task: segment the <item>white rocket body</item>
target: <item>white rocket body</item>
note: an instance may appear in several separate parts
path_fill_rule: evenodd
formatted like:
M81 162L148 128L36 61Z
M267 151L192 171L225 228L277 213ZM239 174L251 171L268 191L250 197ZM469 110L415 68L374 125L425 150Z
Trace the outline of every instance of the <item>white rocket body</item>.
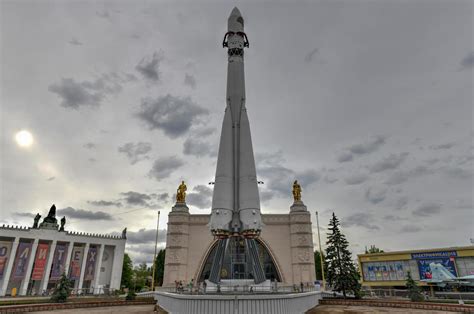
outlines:
M226 106L220 141L213 196L210 228L213 233L241 233L247 231L260 232L261 226L260 203L254 156L253 152L249 122L245 105L245 88L243 51L245 46L249 46L244 31L243 19L238 9L234 8L228 20L228 32L224 40L224 46L228 47L228 66Z

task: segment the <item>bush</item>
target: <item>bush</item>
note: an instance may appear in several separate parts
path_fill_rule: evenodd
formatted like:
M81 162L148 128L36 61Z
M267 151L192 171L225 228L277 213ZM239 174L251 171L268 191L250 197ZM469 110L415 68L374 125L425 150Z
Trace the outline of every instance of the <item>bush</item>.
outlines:
M60 279L53 292L51 299L51 301L58 303L62 303L66 302L71 292L71 290L72 282L68 279L64 272Z
M130 290L126 296L125 300L130 301L132 301L136 299L136 293Z
M412 302L419 302L424 301L424 298L419 288L416 283L413 279L410 272L407 272L406 286L408 290L408 296Z

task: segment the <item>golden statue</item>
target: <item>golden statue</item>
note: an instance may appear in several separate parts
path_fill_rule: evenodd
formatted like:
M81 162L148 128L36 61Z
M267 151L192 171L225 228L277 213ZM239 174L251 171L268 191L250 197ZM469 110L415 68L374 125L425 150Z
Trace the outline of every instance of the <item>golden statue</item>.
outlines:
M187 187L183 180L182 182L179 186L177 190L176 199L177 203L185 203L185 202Z
M297 201L301 201L301 192L302 190L300 185L299 185L297 180L295 180L293 185L293 189L292 191L295 203Z

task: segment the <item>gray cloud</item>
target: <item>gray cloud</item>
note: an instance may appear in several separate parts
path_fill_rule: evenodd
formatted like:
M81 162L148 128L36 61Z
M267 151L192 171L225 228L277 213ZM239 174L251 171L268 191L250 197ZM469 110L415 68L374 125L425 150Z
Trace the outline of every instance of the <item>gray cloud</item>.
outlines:
M127 231L127 244L138 244L140 245L150 243L154 243L156 239L156 229L149 229L143 228L136 231ZM166 229L159 229L158 234L158 242L165 242L166 240Z
M67 207L62 209L57 210L57 216L66 216L66 218L71 218L85 220L104 220L109 221L113 220L113 218L110 214L100 211L92 211L81 209L76 209L71 207Z
M122 84L131 81L133 78L128 75L122 76L116 73L112 72L110 73L105 73L93 81L86 81L78 82L72 78L62 78L59 83L51 84L48 88L49 91L56 94L62 99L61 106L63 107L77 110L82 106L88 106L97 107L101 105L102 100L106 98L106 96L119 93L122 89Z
M111 201L99 200L97 201L87 201L87 203L92 205L95 206L107 207L112 206L117 207L121 207L122 205L120 202L116 201Z
M337 158L337 161L341 163L344 162L348 162L353 160L353 155L351 153L347 152L341 152Z
M401 210L406 208L408 204L408 198L405 196L403 196L399 198L395 201L394 208L397 210Z
M183 166L184 162L179 158L175 156L171 156L167 157L162 157L156 160L153 165L151 170L149 172L148 176L155 179L159 181L160 180L168 177L176 170Z
M118 148L118 152L125 154L128 158L131 164L133 165L140 161L145 159L149 159L150 158L146 155L151 151L152 148L151 143L145 142L140 142L134 143L130 142L123 145Z
M356 226L363 227L370 230L377 230L381 229L376 225L370 223L371 219L372 216L366 213L356 213L341 219L341 225L344 227L349 227Z
M424 217L431 216L435 214L439 214L440 213L442 208L440 204L432 203L427 203L420 205L418 208L413 211L413 215Z
M344 179L345 183L349 185L357 185L362 183L368 180L368 176L364 174L356 174L349 176Z
M194 76L190 74L186 73L185 75L184 82L185 85L189 86L194 89L195 87L196 89L196 80Z
M96 11L96 15L101 18L108 19L109 21L110 17L110 13L106 10L102 10L104 11Z
M193 137L186 139L186 140L183 144L183 154L188 155L192 155L198 157L208 156L211 157L217 156L217 152L216 145L212 145L209 143L199 139L195 137Z
M373 136L364 142L352 145L348 147L348 150L352 153L358 155L368 154L374 152L384 144L385 144L386 138L385 136L379 135L375 135L377 136Z
M95 149L96 147L96 145L94 143L90 142L87 143L82 146L87 149Z
M431 145L430 148L434 150L446 150L451 148L456 144L454 143L445 143L443 144L435 145Z
M212 189L206 186L202 185L198 185L193 188L193 192L187 194L186 199L187 203L191 205L195 206L201 209L209 209L211 205L211 202L213 191Z
M403 161L405 160L408 155L408 153L404 152L405 153L396 154L392 154L385 158L375 163L369 167L369 169L372 173L381 172L388 170L392 170L398 168Z
M72 38L68 43L72 45L80 46L84 44L83 43L79 41L75 38Z
M168 94L168 95L154 99L143 99L140 110L137 114L137 117L143 121L150 130L158 129L163 130L165 134L171 138L176 138L188 132L193 122L196 122L198 117L204 115L208 115L208 110L197 105L189 98L182 98L173 96Z
M365 199L369 202L373 204L377 204L385 200L387 190L384 188L373 187L367 189L365 195Z
M420 165L408 171L398 171L391 173L388 177L384 182L385 184L390 185L398 185L403 183L407 181L412 178L417 178L424 175L432 174L434 171L425 166L421 165Z
M305 56L304 60L306 63L310 63L317 54L318 54L319 50L318 48L315 48L312 50Z
M411 224L410 225L406 225L401 228L400 231L400 232L405 233L414 233L422 231L422 228L420 226Z
M50 177L46 180L48 181L52 181L56 178L53 176L51 177Z
M160 80L160 74L159 70L160 64L163 58L162 54L157 52L154 52L150 59L150 57L145 57L139 62L135 68L145 79L156 82Z
M145 194L132 191L127 191L129 192L123 192L119 194L123 196L125 196L124 201L125 201L127 205L136 206L140 206L149 207L153 206L148 202L152 200L152 196Z
M466 57L462 59L460 63L461 67L461 69L470 69L474 67L474 52L470 52Z

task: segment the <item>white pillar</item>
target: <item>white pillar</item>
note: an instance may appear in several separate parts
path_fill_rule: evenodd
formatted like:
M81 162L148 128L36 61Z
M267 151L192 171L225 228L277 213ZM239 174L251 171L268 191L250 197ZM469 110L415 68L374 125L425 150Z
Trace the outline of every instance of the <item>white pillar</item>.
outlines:
M43 279L40 286L41 288L39 292L40 294L44 291L48 289L47 288L49 281L52 264L57 243L57 241L53 240L52 244L51 244L47 262L44 274L43 275Z
M30 254L27 266L27 270L25 276L22 281L19 291L19 295L22 296L26 295L33 267L34 261L36 256L36 252L38 245L39 240L38 238L34 240Z
M100 292L99 286L98 288L99 283L101 268L102 260L105 247L105 245L101 243L100 247L96 262L94 278L93 283L92 285L94 289L93 292L95 294L100 294L101 290Z
M90 244L88 243L85 244L85 245L83 257L81 266L81 270L79 282L77 289L78 289L78 293L81 293L85 274L85 270L87 261L88 252Z
M111 276L110 288L113 289L120 289L121 277L122 270L123 264L124 248L125 244L124 243L123 248L119 245L115 245L114 248L114 255L112 267Z
M8 285L10 278L11 273L16 255L17 250L19 243L19 237L16 237L13 242L11 250L9 257L7 261L6 269L4 274L4 278L2 284L0 288L0 296L5 296L7 291Z
M69 242L68 247L67 255L66 258L64 271L67 277L69 278L69 271L70 263L72 252L74 246L74 242Z

